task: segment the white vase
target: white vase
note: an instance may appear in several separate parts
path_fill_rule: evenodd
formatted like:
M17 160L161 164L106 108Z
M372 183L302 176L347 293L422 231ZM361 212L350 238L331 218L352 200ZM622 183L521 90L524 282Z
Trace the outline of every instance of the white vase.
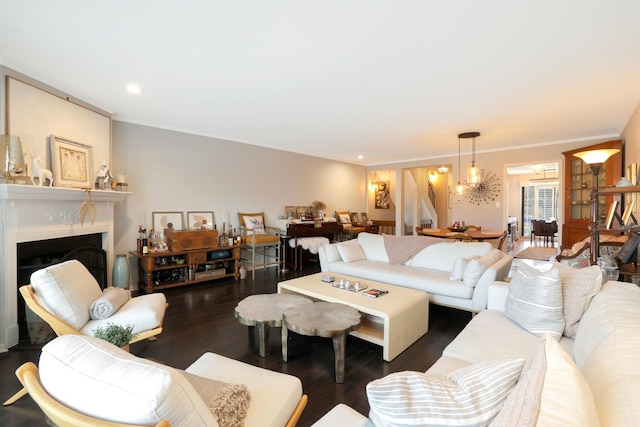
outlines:
M129 289L130 275L129 267L126 256L125 254L118 254L114 263L112 274L113 286L118 288Z

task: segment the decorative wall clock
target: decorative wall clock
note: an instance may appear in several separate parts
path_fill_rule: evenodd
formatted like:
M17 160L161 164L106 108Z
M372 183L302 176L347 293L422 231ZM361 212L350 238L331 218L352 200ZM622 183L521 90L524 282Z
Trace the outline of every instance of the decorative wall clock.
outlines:
M474 186L468 186L467 192L464 194L470 203L479 205L483 203L489 203L496 200L500 192L500 185L499 178L491 171L486 172L483 168L480 173L481 177L480 182Z

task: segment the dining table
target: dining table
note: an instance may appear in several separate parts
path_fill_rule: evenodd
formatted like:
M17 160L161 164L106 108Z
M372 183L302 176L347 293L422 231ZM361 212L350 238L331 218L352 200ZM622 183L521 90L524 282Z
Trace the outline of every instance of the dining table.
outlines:
M480 241L491 240L501 238L504 232L502 231L480 230L473 230L459 231L446 229L430 228L424 228L420 231L422 235L427 236L441 238L447 238L451 237L455 233L462 233L470 237L474 241Z

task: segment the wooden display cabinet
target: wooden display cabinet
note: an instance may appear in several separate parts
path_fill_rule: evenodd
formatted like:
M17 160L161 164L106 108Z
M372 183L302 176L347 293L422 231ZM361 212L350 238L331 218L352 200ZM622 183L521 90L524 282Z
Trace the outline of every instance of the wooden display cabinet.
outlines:
M239 268L240 254L242 245L222 247L217 246L200 249L155 252L144 255L136 251L128 252L138 259L138 286L147 293L151 293L156 290L203 282L233 276L235 280L239 278ZM229 251L229 257L219 258L210 255L222 251ZM221 266L225 266L212 269L206 269L210 266Z

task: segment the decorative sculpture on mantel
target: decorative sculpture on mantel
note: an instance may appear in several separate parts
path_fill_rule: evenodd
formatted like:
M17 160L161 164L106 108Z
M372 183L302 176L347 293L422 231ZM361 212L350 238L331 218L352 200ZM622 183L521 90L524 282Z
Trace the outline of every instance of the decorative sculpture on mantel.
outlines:
M43 186L45 181L48 180L48 186L52 186L53 181L52 172L49 170L42 168L40 168L39 163L43 161L38 157L35 153L32 160L32 170L30 179L34 186ZM35 179L36 175L38 179L38 183L36 185Z

